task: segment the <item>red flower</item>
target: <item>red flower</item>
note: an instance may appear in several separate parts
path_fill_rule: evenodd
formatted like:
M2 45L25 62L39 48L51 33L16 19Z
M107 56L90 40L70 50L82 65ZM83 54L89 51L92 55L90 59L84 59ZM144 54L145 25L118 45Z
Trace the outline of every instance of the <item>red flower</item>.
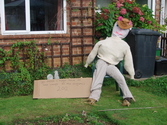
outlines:
M110 13L108 9L103 9L102 12L106 13Z
M132 20L131 22L130 20L129 25L133 26Z
M105 20L109 19L108 18L108 16L103 13L102 12L101 17Z
M122 8L120 12L120 14L125 15L127 13L126 9Z
M101 17L104 17L106 15L103 13L101 13Z
M141 10L140 10L138 14L140 15L144 15Z
M119 8L123 6L123 4L121 4L118 0L116 3L117 8Z
M119 16L118 19L120 21L122 21L123 17L121 16Z
M105 19L103 20L107 20L108 18L108 16L106 14L103 18Z
M145 19L142 17L141 16L139 20L143 22L144 22Z
M102 26L103 24L104 23L99 23L98 26Z
M148 24L151 24L153 22L151 21L147 21Z
M139 13L140 12L140 8L136 7L135 7L131 10L135 13Z

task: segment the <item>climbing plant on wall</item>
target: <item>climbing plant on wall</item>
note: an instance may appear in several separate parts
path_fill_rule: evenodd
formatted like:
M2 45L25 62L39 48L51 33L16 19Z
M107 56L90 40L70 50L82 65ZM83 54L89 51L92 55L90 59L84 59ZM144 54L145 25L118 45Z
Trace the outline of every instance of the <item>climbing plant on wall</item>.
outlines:
M46 64L46 60L47 60L44 55L44 52L40 52L34 41L26 41L22 42L18 42L12 45L9 51L6 51L1 48L0 51L0 66L1 70L0 75L0 95L6 93L14 95L26 95L32 93L33 87L33 81L38 79L42 79L46 78L48 71L49 73L49 68ZM9 71L10 69L10 73Z

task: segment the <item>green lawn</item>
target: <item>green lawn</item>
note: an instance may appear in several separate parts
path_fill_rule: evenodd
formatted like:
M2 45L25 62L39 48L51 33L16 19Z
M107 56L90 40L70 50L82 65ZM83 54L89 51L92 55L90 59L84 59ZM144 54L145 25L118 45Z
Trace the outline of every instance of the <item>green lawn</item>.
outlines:
M167 98L164 96L157 96L149 92L145 91L139 87L129 87L134 96L137 102L131 104L130 107L125 107L121 106L122 99L118 91L115 91L115 85L113 84L111 85L107 85L103 86L102 94L100 100L94 105L89 105L85 103L85 99L68 99L64 98L56 99L41 99L33 100L32 95L28 96L19 96L4 98L0 97L0 125L10 125L18 123L18 121L25 120L24 125L28 125L27 121L33 120L42 118L43 120L49 117L58 116L62 116L66 114L66 113L70 115L77 114L81 114L83 110L88 114L86 115L92 114L99 117L99 119L104 118L112 125L112 123L120 125L167 125ZM146 108L150 106L152 108ZM108 110L106 111L100 111L102 110ZM94 123L97 124L97 122ZM29 124L30 125L33 123Z

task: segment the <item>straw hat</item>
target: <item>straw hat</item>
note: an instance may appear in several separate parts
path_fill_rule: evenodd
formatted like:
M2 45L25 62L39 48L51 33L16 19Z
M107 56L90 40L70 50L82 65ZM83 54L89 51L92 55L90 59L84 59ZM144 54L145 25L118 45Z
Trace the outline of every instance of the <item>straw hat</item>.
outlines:
M122 29L128 29L132 27L132 22L126 18L124 18L120 21L117 21L118 26Z

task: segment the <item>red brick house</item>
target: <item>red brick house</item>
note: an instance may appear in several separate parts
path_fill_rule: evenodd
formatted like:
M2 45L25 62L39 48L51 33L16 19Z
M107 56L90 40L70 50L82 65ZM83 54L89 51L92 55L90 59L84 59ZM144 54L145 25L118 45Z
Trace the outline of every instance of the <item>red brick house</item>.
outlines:
M72 65L85 62L87 56L91 50L95 42L94 37L94 30L93 23L95 19L94 14L94 6L100 6L107 5L112 0L1 0L0 3L0 48L8 50L9 46L16 42L25 41L35 40L41 51L45 51L47 56L49 57L50 61L49 65L53 68L57 66L61 66L66 62ZM153 10L155 14L155 18L162 23L162 13L158 10L161 10L162 3L167 2L166 0L135 0L142 4L148 4ZM49 39L50 43L51 44L47 44Z

